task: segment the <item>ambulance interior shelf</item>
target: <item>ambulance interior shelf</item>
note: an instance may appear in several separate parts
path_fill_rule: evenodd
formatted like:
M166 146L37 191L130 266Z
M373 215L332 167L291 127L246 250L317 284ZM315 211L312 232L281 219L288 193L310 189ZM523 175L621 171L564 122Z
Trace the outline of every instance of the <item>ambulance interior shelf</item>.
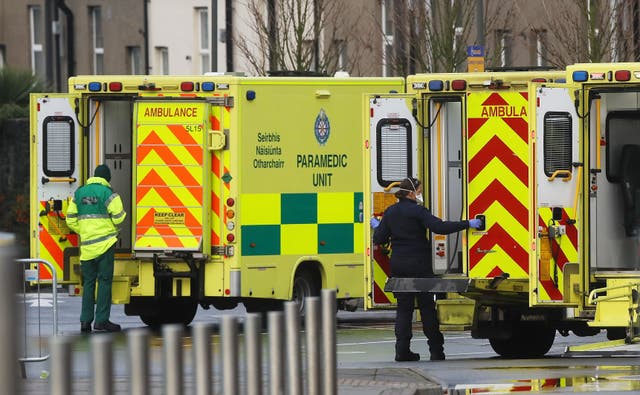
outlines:
M640 145L628 144L622 147L620 162L620 182L623 196L624 220L625 233L627 237L637 237L640 233L640 170Z

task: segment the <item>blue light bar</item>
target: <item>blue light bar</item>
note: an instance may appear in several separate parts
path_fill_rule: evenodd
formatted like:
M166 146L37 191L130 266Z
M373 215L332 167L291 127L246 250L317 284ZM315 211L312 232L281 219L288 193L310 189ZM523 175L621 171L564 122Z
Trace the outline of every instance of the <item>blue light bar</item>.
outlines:
M443 90L443 81L441 80L431 80L430 82L429 80L428 86L429 90L434 91L439 91Z
M566 83L566 79L564 78L559 78L555 80L555 82L560 83Z
M201 87L202 91L213 91L214 89L214 83L212 82L202 82Z
M574 82L583 82L588 80L588 72L586 71L574 71L572 74L572 78Z
M89 91L94 92L100 91L102 88L102 84L99 82L90 82L88 86L89 90Z

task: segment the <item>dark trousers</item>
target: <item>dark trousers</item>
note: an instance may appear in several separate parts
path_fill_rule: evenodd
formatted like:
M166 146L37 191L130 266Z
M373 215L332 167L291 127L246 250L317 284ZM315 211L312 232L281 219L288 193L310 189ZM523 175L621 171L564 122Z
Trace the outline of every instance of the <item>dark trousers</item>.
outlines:
M94 319L94 303L95 305L95 319L96 323L103 323L109 321L112 297L112 285L114 265L114 247L112 246L103 254L94 259L85 261L81 261L81 265L83 282L82 308L80 318L81 322L92 322ZM96 281L98 285L97 300L95 291L96 285Z
M442 334L439 329L439 324L435 305L434 294L430 293L399 293L393 293L397 300L397 305L395 326L396 346L396 354L407 354L410 350L410 341L412 337L412 320L415 303L416 299L420 310L423 331L428 340L429 351L432 355L443 354L443 347L444 339Z

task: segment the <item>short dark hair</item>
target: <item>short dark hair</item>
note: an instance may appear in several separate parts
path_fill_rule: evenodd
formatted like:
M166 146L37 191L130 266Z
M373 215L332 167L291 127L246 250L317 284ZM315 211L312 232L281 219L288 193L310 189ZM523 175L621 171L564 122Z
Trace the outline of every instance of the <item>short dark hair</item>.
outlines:
M395 193L396 198L402 198L408 196L409 193L412 192L416 193L421 183L417 178L412 177L408 177L401 181L398 187L399 189Z

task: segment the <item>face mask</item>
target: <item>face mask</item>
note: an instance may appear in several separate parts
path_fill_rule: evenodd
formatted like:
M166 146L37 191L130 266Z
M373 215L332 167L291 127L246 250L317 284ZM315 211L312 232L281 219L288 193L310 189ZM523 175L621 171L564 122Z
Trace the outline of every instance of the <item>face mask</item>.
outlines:
M416 201L420 204L424 203L423 196L422 194L418 194L414 196L416 196Z

